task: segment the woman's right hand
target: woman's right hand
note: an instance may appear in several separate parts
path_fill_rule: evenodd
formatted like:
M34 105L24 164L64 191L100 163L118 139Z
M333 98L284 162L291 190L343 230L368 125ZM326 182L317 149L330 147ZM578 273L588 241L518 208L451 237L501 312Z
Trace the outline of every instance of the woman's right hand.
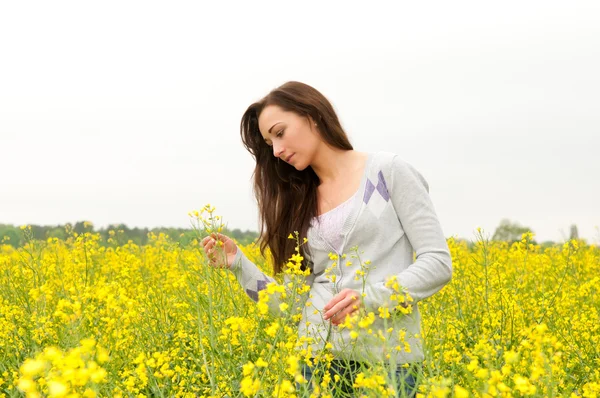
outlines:
M209 265L218 268L230 268L232 264L238 249L233 240L227 236L219 233L212 233L212 234L204 238L201 242L203 249L209 260Z

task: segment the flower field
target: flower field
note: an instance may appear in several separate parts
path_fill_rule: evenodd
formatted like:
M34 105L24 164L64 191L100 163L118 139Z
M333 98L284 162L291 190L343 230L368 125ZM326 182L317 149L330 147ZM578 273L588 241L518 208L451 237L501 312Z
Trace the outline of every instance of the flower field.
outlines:
M73 234L66 240L29 241L24 247L0 246L0 396L106 397L225 397L250 396L283 397L302 396L301 390L306 386L300 372L303 361L315 355L325 362L332 357L326 350L317 354L301 349L295 326L300 295L305 292L299 284L287 289L270 286L261 293L258 305L243 292L231 271L209 267L198 242L182 247L163 235L151 235L149 245L119 244L112 238L104 243L97 234ZM574 240L544 250L532 243L533 235L527 234L517 243L489 242L481 233L472 245L449 238L454 270L452 281L437 294L419 303L426 354L419 394L424 397L599 397L600 389L600 248ZM354 381L364 396L394 396L380 364L373 364ZM362 313L344 327L354 327L357 333L379 335L385 344L385 332L369 330L369 318L390 316L384 309L378 313ZM272 267L260 255L257 245L240 246L249 258L268 273ZM336 380L324 376L312 396L332 396ZM287 270L295 284L301 279L300 256L296 256ZM282 303L279 316L267 310L269 298L277 294Z

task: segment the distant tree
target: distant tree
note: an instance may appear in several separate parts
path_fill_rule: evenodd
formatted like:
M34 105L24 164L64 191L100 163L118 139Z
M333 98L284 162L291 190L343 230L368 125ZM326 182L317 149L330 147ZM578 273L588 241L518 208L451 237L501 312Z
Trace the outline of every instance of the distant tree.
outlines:
M130 230L128 226L125 224L121 223L117 225L116 226L116 230L121 230L126 234L128 234Z
M147 236L149 231L148 228L143 228L141 229L137 227L136 227L132 229L130 233L132 237L132 240L138 244L139 245L144 245L148 242L148 238Z
M63 240L67 239L67 234L64 228L56 227L57 228L50 229L47 233L48 238L57 238Z
M7 244L16 247L20 246L22 244L21 239L22 235L19 230L15 227L11 225L6 225L0 224L0 244Z
M243 232L239 229L237 228L230 231L223 232L225 233L236 240L241 244L246 245L251 243L257 239L258 237L258 233L253 231L248 230Z
M543 249L549 248L552 247L553 247L557 244L553 241L545 241L540 243L540 247Z
M82 234L86 232L92 232L94 231L94 227L92 223L88 221L77 221L73 227L73 231L77 233L78 234Z
M512 222L507 219L502 219L495 231L492 240L511 242L519 241L523 233L532 231L529 227L525 227L516 222Z
M44 226L41 226L33 224L31 227L32 234L34 238L34 239L45 240L47 236L47 232L49 228Z
M574 223L570 228L570 240L573 239L579 239L578 230L577 226Z

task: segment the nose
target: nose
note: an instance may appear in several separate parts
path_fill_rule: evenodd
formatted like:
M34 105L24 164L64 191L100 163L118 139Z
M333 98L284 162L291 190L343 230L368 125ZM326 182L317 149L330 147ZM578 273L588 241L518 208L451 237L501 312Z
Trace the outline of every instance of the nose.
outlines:
M283 149L280 144L274 143L273 144L273 150L274 156L279 158L283 153Z

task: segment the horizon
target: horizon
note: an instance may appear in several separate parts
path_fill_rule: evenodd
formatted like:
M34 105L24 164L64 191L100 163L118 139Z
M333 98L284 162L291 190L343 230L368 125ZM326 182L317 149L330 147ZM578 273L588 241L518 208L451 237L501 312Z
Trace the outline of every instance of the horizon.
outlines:
M74 226L80 222L90 222L92 225L92 232L96 233L102 230L106 231L123 225L130 230L138 229L141 230L146 229L150 231L157 229L174 229L193 230L193 227L173 226L132 226L122 223L111 224L100 226L98 226L89 220L79 220L75 222L69 222L61 224L27 224L17 225L0 222L0 225L9 225L15 228L21 228L25 226L36 226L44 228L55 227L64 227L68 224ZM537 235L534 230L530 230L533 234L533 239L539 244L547 242L563 243L569 240L569 234L563 234L562 238L557 240L545 239L546 240L537 239ZM474 235L478 232L475 230L473 238L463 237L452 235L445 235L446 239L453 238L459 240L465 240L469 242L473 242L477 241L477 237ZM580 236L579 239L584 240L587 244L594 245L600 245L600 229L598 229L599 234L597 235L595 239L587 239ZM234 227L230 228L224 227L229 231L238 230L243 233L254 233L259 234L258 230L245 229ZM484 237L485 237L491 241L496 229L495 227L492 231L481 230ZM512 223L522 227L527 227L514 220L508 220Z

